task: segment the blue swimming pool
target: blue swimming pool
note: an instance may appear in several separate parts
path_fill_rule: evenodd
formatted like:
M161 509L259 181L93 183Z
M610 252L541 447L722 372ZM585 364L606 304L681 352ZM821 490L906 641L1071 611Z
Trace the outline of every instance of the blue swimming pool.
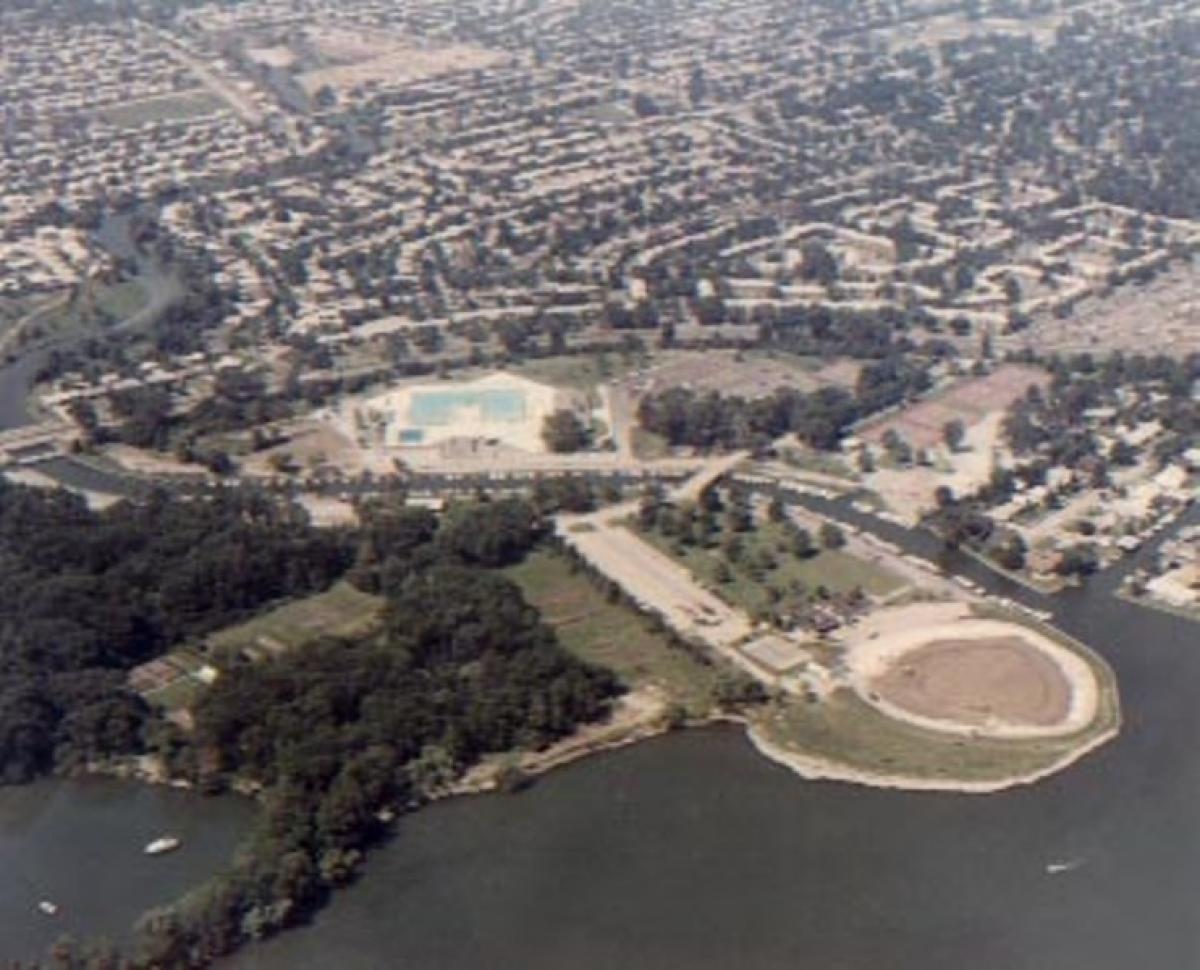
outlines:
M419 391L412 395L408 416L408 424L425 427L434 427L452 423L463 410L478 410L486 422L517 422L525 419L526 411L525 394L519 389L483 389L473 390Z

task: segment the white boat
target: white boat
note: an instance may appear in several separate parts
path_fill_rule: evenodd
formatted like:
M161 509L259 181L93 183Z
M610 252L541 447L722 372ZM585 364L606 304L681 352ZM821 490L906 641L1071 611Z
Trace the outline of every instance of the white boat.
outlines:
M42 900L37 905L39 911L48 916L55 916L58 912L58 906L54 903L48 900Z
M170 852L178 848L181 843L177 837L171 836L164 836L154 840L145 846L144 852L148 855L159 855Z
M1045 868L1047 874L1055 875L1070 871L1075 869L1082 865L1083 860L1076 859L1065 861L1048 863Z

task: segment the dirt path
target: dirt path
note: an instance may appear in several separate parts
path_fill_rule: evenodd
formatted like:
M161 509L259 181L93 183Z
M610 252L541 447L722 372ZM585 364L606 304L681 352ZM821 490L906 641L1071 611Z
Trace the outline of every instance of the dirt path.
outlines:
M263 119L261 112L229 82L218 75L198 58L185 49L178 41L165 31L159 28L143 25L162 42L161 47L164 53L189 70L205 88L228 104L243 122L252 127L261 126Z

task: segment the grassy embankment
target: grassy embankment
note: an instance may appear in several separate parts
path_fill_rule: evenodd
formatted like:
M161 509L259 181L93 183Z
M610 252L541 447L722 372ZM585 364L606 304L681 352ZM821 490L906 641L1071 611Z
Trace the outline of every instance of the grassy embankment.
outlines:
M1001 784L1008 780L1032 777L1065 765L1120 729L1120 712L1117 685L1111 668L1097 654L1053 628L997 607L981 606L974 610L980 616L1025 624L1056 640L1087 661L1100 685L1100 705L1093 723L1078 733L1057 738L1012 740L962 737L928 731L887 717L844 688L818 703L791 698L774 703L751 719L754 730L766 741L798 756L822 759L868 775L889 776L940 783Z

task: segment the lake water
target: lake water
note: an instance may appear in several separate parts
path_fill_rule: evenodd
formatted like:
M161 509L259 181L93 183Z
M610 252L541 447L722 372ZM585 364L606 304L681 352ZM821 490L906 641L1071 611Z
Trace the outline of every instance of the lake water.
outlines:
M1066 772L1033 787L985 797L898 793L802 780L757 756L737 729L686 732L569 767L520 795L478 797L437 805L405 821L396 841L370 859L365 876L306 927L244 952L227 965L236 970L373 970L377 968L570 970L774 970L806 966L829 970L1191 970L1200 960L1200 626L1124 604L1108 595L1115 576L1056 601L1060 625L1108 656L1120 676L1126 724L1122 736ZM1067 872L1048 874L1052 862L1073 865ZM1007 596L1018 593L1010 584L991 583Z
M82 939L103 934L116 941L125 937L140 914L151 907L170 902L229 863L239 840L246 834L256 811L251 801L231 796L208 798L184 791L107 779L47 781L27 786L0 789L0 959L32 959L65 932ZM167 832L182 838L181 849L160 857L147 857L142 850L148 842ZM58 916L46 917L35 908L43 898L59 905Z

